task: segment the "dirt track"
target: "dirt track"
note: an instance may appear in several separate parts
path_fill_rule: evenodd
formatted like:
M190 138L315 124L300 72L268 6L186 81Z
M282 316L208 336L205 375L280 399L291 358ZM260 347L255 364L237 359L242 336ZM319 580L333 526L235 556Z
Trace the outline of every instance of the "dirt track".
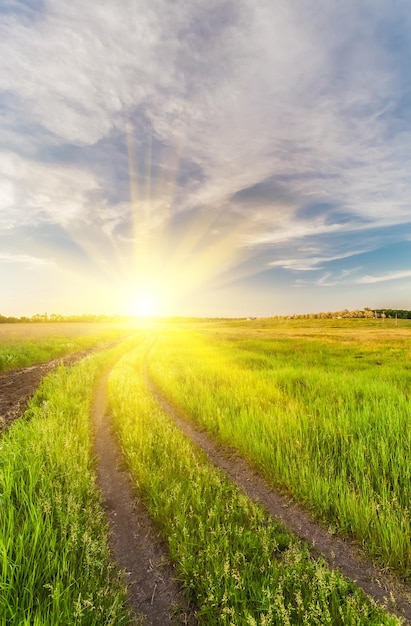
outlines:
M331 568L339 571L354 582L379 604L391 612L401 617L411 624L411 586L400 582L374 566L367 560L354 542L341 539L330 533L326 527L321 525L312 518L309 513L290 499L277 492L252 470L242 458L232 450L224 449L208 435L198 429L187 420L187 416L168 401L149 379L146 372L146 382L156 400L173 419L184 434L203 450L213 464L224 471L250 499L259 503L276 519L280 521L293 533L308 543L314 556L322 556Z
M106 503L106 509L112 532L112 548L120 566L126 569L129 586L130 603L134 610L147 616L146 625L189 624L196 623L179 588L174 579L174 572L167 560L166 550L160 540L144 508L135 497L127 474L121 467L120 459L105 410L103 381L96 396L93 415L96 435L96 452L99 462L99 481ZM342 540L329 533L327 529L314 521L309 514L290 500L274 491L234 453L222 448L203 432L198 430L147 381L155 398L176 422L183 432L206 452L211 461L225 472L252 499L259 502L276 518L311 546L314 554L321 554L330 565L355 581L367 594L411 624L411 587L401 583L371 565L353 542ZM72 356L22 370L0 375L0 431L5 429L12 420L21 415L43 376L61 363L71 364L88 353L84 352Z
M169 561L166 547L161 540L146 509L135 495L129 475L122 463L116 440L110 428L110 420L107 415L105 401L105 391L107 376L100 383L95 398L92 411L95 434L95 450L98 462L98 484L102 492L111 533L111 549L116 561L125 572L130 606L136 615L145 615L144 626L167 626L185 624L192 626L196 623L183 592L176 580L175 572Z
M167 551L156 530L144 506L134 495L128 472L123 467L115 439L111 432L109 419L105 409L105 389L106 377L101 382L95 396L92 410L95 435L95 450L98 462L97 469L99 486L102 492L107 516L111 532L110 541L113 554L119 566L124 570L130 605L135 615L145 615L144 626L165 626L178 625L195 626L194 611L189 605L180 586L177 582L175 572L168 559ZM0 433L5 431L11 422L22 415L30 398L36 390L44 376L61 364L70 365L92 352L89 350L63 358L0 375Z

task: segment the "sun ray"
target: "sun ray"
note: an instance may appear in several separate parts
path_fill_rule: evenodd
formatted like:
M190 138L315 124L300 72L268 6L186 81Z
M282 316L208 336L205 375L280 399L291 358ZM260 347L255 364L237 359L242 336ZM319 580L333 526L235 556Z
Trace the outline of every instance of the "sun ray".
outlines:
M127 142L130 201L133 227L132 236L133 257L128 259L127 252L118 247L118 254L123 257L123 275L117 279L122 285L124 307L137 315L150 314L173 314L178 308L178 303L203 290L227 285L247 274L246 262L259 254L260 250L246 244L246 236L253 228L256 213L229 215L232 210L229 199L213 206L202 206L188 210L177 205L179 186L179 168L183 157L184 137L180 136L180 143L173 149L169 146L161 155L160 176L153 165L155 140L152 129L144 146L145 154L138 154L135 144L132 119L126 115L125 122L125 133Z

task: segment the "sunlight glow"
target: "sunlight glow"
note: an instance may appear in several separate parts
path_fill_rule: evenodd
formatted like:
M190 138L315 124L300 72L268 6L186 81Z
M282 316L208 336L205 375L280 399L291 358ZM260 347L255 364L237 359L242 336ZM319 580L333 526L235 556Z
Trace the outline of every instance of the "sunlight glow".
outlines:
M184 149L184 136L167 154L168 165L153 177L152 148L153 137L148 137L146 146L137 146L131 118L125 115L125 132L127 140L129 177L133 230L130 240L132 251L120 270L121 309L127 314L140 318L159 317L185 314L186 307L198 314L204 305L212 307L216 296L212 294L213 288L223 289L231 285L231 276L234 271L245 273L244 263L256 254L254 248L243 244L249 229L253 227L255 216L247 214L238 217L237 223L227 228L225 224L225 205L211 203L204 207L186 213L175 200L175 191L180 169L179 165ZM120 246L117 252L121 258L122 251Z
M147 292L143 292L132 296L130 304L130 312L133 316L142 317L151 317L156 316L160 314L159 308L159 304L158 299L151 293Z

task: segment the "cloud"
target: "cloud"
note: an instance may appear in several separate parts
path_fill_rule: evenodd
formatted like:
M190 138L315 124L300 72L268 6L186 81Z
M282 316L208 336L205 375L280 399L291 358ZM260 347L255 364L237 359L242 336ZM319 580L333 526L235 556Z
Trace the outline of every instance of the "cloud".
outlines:
M382 1L352 0L336 4L325 0L291 1L214 0L171 3L166 0L125 0L120 4L52 1L21 3L9 1L0 24L0 131L3 137L0 167L3 182L0 197L0 230L11 231L20 225L57 224L66 230L88 255L104 264L122 255L125 266L141 239L150 253L169 239L182 258L184 250L197 251L185 241L190 235L201 251L215 245L228 267L250 258L257 259L261 250L273 250L271 266L306 271L352 255L346 240L369 229L383 228L409 223L411 139L409 128L409 69L411 14L407 1L399 0L394 11ZM298 244L298 254L284 249ZM323 284L335 279L324 274ZM378 282L371 275L362 282ZM265 257L260 270L268 266Z
M313 155L322 158L348 128L344 115L379 93L378 102L385 101L384 90L391 85L383 62L377 69L376 64L381 58L372 31L353 4L338 16L323 4L323 18L295 10L292 3L261 3L256 7L247 2L184 3L171 9L168 3L157 0L148 5L142 2L125 2L121 11L115 6L85 6L77 1L69 4L57 1L47 4L44 12L31 29L15 20L6 21L2 46L15 60L14 67L3 74L5 87L33 106L33 113L44 126L66 141L79 144L92 143L107 135L126 105L129 111L144 106L158 136L169 141L183 134L190 143L190 149L198 159L217 171L223 162L234 169L242 162L252 163L253 155L258 155L258 163L253 162L254 178L261 179L263 169L272 170L272 164L284 155L282 170L290 170L290 146L294 158L305 157L301 164L304 170ZM336 86L334 77L335 63L350 60ZM360 109L352 120L351 139L362 117ZM379 88L373 84L378 68ZM313 145L318 138L322 140L319 149ZM345 41L349 40L354 49L350 51ZM244 180L253 173L243 172ZM341 19L346 30L342 35Z
M368 251L365 249L342 253L331 256L318 256L308 257L304 255L301 259L296 258L286 259L279 259L270 263L270 266L275 267L281 267L288 269L299 271L317 271L323 268L323 265L335 261L350 258ZM343 270L345 276L349 270Z
M402 270L400 271L392 272L380 275L375 276L369 275L362 276L355 281L360 284L370 284L389 281L407 278L411 277L411 270Z
M15 264L22 264L28 269L37 267L42 266L50 266L55 264L54 259L48 259L37 257L32 256L24 254L0 253L0 263Z
M94 178L87 170L74 166L64 166L57 164L48 165L23 158L14 153L4 151L0 153L0 172L4 185L0 192L0 206L2 210L0 218L0 227L9 228L14 225L33 224L39 221L51 221L64 226L75 221L86 221L91 219L88 215L90 211L90 199L93 193L98 190L98 185Z
M315 281L315 284L320 287L330 287L338 285L342 283L346 283L348 278L351 283L353 275L357 274L361 270L360 266L355 268L347 269L340 270L339 272L326 272L325 274Z
M326 234L331 234L339 232L343 230L343 226L337 223L331 224L327 224L323 219L319 219L307 221L297 221L290 218L288 219L279 219L273 232L258 233L247 240L249 244L255 245L258 244L277 244L293 240L306 238Z

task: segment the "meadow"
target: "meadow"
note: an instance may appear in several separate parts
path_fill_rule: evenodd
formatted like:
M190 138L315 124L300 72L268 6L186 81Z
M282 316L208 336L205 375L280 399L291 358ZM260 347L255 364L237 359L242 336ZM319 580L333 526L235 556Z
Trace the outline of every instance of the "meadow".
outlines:
M411 409L410 398L411 378L410 343L411 329L407 321L398 329L391 320L330 321L314 320L274 324L244 323L205 326L201 329L172 330L162 333L150 354L149 371L156 384L197 423L225 444L238 449L267 480L307 506L335 532L356 538L380 564L409 579L411 572L411 536L410 515L411 487Z
M114 341L131 330L127 324L98 323L87 323L77 322L75 323L30 323L0 324L0 373L30 366L34 364L47 362L52 359L68 355Z
M0 625L109 625L134 623L127 608L125 586L108 548L108 529L96 480L90 408L96 384L110 370L107 389L115 432L134 483L167 546L179 578L195 608L199 624L249 626L294 624L395 625L401 621L380 609L352 583L310 555L307 547L238 490L177 427L171 417L161 408L147 387L146 376L194 423L224 445L237 451L274 486L303 504L335 533L355 537L373 559L402 578L410 579L410 388L411 370L409 341L411 328L408 321L374 320L258 320L252 321L208 320L154 324L141 329L107 327L94 335L86 325L82 335L71 325L56 338L62 343L101 345L123 335L130 338L87 358L71 368L60 367L45 378L23 418L15 422L0 441ZM54 349L48 335L25 336L22 328L20 337L2 337L0 345L24 345L33 342L51 358Z
M169 548L170 556L175 563L179 577L197 608L198 623L206 625L281 626L295 624L366 625L399 624L398 620L379 609L352 583L334 571L330 571L321 559L313 560L307 548L260 508L243 495L178 429L171 418L160 408L147 389L144 380L145 354L151 344L150 340L119 362L110 375L109 393L114 425L120 439L122 449L138 490Z

